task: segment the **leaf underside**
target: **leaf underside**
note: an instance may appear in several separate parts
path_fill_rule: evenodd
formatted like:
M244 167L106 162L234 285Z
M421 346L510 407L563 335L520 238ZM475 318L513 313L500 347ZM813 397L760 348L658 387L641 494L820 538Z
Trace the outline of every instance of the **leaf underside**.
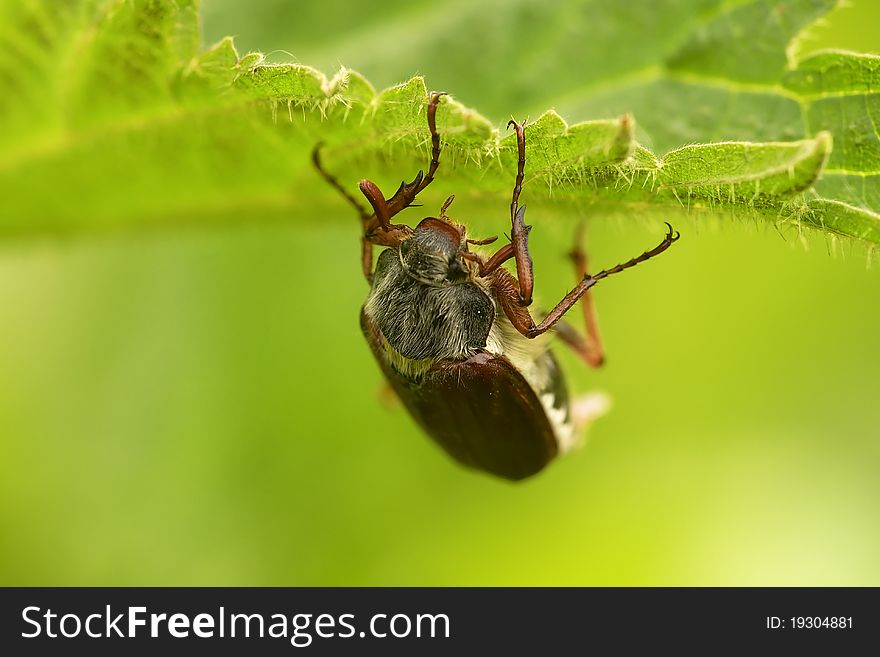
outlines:
M235 220L238 216L296 217L335 200L317 180L308 158L314 145L323 141L326 165L354 190L357 178L374 176L389 195L400 181L426 165L429 141L424 112L429 91L420 76L378 93L362 75L344 68L331 78L304 64L269 64L260 53L238 54L230 37L202 50L196 0L79 1L63 4L0 2L0 86L0 235L8 236L199 224ZM843 52L822 52L794 62L788 52L804 29L836 6L835 0L792 0L771 3L755 0L707 10L671 53L665 53L622 84L595 88L561 103L568 115L617 117L569 124L553 109L542 113L527 128L527 183L543 203L574 202L608 208L684 208L763 217L776 224L805 225L872 244L880 242L880 57ZM516 165L516 140L480 114L447 95L436 115L443 142L443 172L473 196L508 196Z

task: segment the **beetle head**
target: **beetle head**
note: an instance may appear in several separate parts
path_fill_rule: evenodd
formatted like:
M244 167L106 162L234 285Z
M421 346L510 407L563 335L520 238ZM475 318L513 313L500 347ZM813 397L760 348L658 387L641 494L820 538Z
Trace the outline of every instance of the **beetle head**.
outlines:
M410 236L402 242L399 248L400 260L404 269L410 276L423 283L438 286L450 285L466 282L470 275L470 265L461 255L467 251L464 228L442 219L428 217L422 220Z

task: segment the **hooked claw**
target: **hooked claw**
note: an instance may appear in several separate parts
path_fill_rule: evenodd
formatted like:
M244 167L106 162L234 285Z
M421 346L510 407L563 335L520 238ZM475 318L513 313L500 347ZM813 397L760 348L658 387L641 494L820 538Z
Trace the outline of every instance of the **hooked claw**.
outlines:
M680 232L673 229L672 225L668 222L664 222L668 229L667 233L666 238L670 243L677 241L680 237Z

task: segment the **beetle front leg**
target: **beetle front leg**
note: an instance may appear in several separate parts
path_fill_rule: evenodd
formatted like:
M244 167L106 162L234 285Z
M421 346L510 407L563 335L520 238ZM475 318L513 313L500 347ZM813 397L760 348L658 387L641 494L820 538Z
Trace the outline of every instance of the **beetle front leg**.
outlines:
M320 156L321 142L314 147L312 154L312 162L318 172L326 182L336 189L357 212L361 222L361 253L362 271L368 283L372 283L372 265L373 259L372 244L366 237L371 216L355 198L345 190L338 180L323 168Z
M441 98L447 94L444 92L436 92L431 95L427 110L427 120L431 138L431 156L427 176L420 170L413 181L409 183L402 182L395 194L386 201L390 218L413 203L418 193L424 190L433 180L439 166L440 146L440 136L436 127L436 112Z
M368 180L362 180L359 184L359 188L372 206L374 213L365 224L365 233L364 238L371 243L384 246L399 247L403 240L412 235L412 229L406 225L390 223L391 212L387 202L378 187L372 182Z

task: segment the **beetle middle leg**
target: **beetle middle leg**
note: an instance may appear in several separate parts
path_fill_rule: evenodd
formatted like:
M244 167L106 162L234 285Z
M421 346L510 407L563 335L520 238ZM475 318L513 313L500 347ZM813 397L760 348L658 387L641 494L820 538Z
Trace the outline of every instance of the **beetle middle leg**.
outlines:
M528 247L528 238L532 227L525 224L524 219L526 206L519 206L519 197L521 193L524 178L525 156L525 122L521 123L511 120L507 127L513 126L516 132L518 157L516 178L510 206L511 226L511 241L519 285L519 303L524 307L531 304L534 285L533 262Z
M365 236L371 243L384 246L397 247L413 232L407 225L391 224L390 219L405 208L412 204L418 194L432 182L439 164L440 146L440 137L436 127L436 111L444 92L437 92L432 94L427 110L427 119L432 142L431 157L427 176L420 170L412 183L403 182L393 196L386 200L376 184L368 180L362 180L358 186L375 212L366 225Z
M431 138L431 158L426 175L421 169L411 183L403 182L393 196L385 201L385 207L384 212L388 220L413 203L417 195L433 182L434 176L439 166L440 146L440 136L436 126L436 111L442 97L446 95L445 92L435 92L431 96L427 109L427 120ZM360 186L361 190L379 215L379 210L376 206L378 188L371 183L373 190L366 184L370 181L362 181ZM386 221L379 217L379 222L382 228L387 230L388 226Z
M521 123L511 120L508 124L508 128L513 126L516 132L518 157L517 164L517 172L510 207L511 229L511 242L502 247L483 264L480 271L480 276L489 276L497 271L495 278L504 277L499 268L502 264L511 258L515 259L517 274L518 304L524 308L531 304L534 285L533 263L528 247L528 237L532 227L524 223L525 207L518 204L524 178L525 156L525 122Z

